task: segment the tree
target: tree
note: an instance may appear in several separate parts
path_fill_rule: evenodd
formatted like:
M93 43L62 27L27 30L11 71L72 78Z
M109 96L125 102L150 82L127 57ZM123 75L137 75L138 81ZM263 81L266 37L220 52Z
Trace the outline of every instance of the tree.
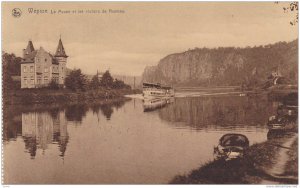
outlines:
M109 71L107 70L103 75L101 81L101 85L107 88L109 88L113 87L113 79Z
M15 54L9 54L5 52L2 52L2 60L4 68L8 71L10 75L21 75L21 62L22 58L20 57L15 56Z
M130 86L124 83L124 81L116 79L115 80L113 84L113 88L117 89L130 88Z
M70 74L66 77L65 82L65 86L69 89L73 90L74 91L80 90L81 91L85 91L87 86L87 81L86 76L82 74L80 69L75 69L70 72Z
M100 85L100 80L99 82L98 74L97 74L95 75L94 75L89 85L91 89L98 89Z
M20 87L16 81L15 83L12 79L12 76L15 75L20 75L21 73L20 74L21 64L20 66L21 58L19 57L17 57L13 54L9 54L2 51L2 61L3 79L3 86L4 92L8 91L12 89L16 89Z

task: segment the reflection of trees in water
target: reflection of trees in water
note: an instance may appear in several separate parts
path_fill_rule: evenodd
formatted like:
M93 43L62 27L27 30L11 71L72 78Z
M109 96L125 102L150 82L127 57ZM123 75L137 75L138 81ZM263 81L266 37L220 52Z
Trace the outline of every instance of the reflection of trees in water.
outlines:
M107 120L111 120L110 119L114 111L113 108L118 109L122 107L125 103L125 101L123 100L119 101L115 101L110 103L99 104L95 104L91 106L92 112L98 114L101 110L101 113L105 116Z
M21 113L15 114L11 113L13 110L13 106L5 106L4 110L3 111L3 126L2 130L3 130L2 140L5 141L16 140L17 136L20 136L22 133L22 120Z
M102 105L101 108L100 106L102 114L106 117L107 120L110 120L111 116L113 112L112 106L110 105L104 104L106 105Z
M90 107L94 113L101 113L108 119L110 119L114 110L113 108L118 109L124 105L126 101L122 100L123 101L116 101L98 104L93 104L91 107L86 104L79 104L67 106L57 106L33 109L25 106L15 111L16 106L12 106L13 110L8 110L8 108L4 111L3 118L3 141L15 140L18 136L22 136L25 146L26 152L30 153L31 158L35 158L38 149L47 150L49 144L57 144L62 158L65 154L69 140L69 136L67 130L67 121L74 121L81 122Z
M37 141L35 137L28 137L24 136L23 139L24 139L25 147L25 148L28 152L29 154L30 152L31 159L34 159L36 155L37 147Z
M57 118L58 115L61 110L57 107L58 108L50 108L48 111L53 119Z
M66 151L68 142L69 142L69 136L67 135L61 135L61 133L59 132L57 132L53 134L53 141L57 143L58 143L59 151L61 152L60 156L63 157Z
M82 118L86 116L86 112L88 111L88 107L84 104L78 104L74 105L71 105L66 107L65 115L68 121L82 122Z
M3 141L17 140L15 139L22 134L22 124L21 117L19 116L15 116L14 118L10 118L5 120L3 120Z
M176 98L174 103L161 110L159 113L160 118L167 121L172 122L185 122L187 125L197 129L212 127L226 127L234 125L245 126L249 126L264 125L267 121L269 116L276 108L273 107L271 102L268 102L267 99L261 98L237 97L204 97L198 98Z
M120 100L116 101L105 101L105 103L92 104L86 105L88 104L79 104L68 106L60 105L56 104L50 105L46 105L42 104L37 106L33 105L31 106L23 105L17 106L15 105L5 106L5 110L3 110L3 141L15 140L17 137L22 135L22 113L50 113L51 118L55 119L60 112L64 112L65 116L68 121L74 121L81 122L83 118L86 114L90 106L93 112L98 114L101 110L101 113L108 119L110 119L114 110L113 108L118 109L124 105L127 100Z

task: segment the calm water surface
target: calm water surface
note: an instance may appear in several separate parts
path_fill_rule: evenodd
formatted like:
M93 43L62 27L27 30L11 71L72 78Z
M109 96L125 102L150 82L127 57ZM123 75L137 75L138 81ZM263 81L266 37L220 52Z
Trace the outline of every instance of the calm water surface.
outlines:
M129 99L125 101L115 101L101 104L83 105L31 107L11 106L11 111L5 115L4 128L4 182L11 184L34 184L38 183L49 184L71 184L75 183L94 184L123 183L168 183L174 176L188 173L192 170L213 159L213 146L217 145L219 137L227 133L241 133L247 136L251 144L267 140L267 128L266 123L270 115L274 114L277 108L277 103L270 101L265 97L212 96L204 97L184 97L176 98L169 104L159 104L150 110L144 109L143 101L139 99Z

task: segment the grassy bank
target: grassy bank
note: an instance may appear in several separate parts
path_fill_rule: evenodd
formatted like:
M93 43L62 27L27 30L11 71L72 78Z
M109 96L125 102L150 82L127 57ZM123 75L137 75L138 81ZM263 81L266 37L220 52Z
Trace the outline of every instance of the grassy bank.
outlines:
M132 94L139 93L139 90L123 89L103 89L91 90L83 92L74 92L70 90L64 89L53 90L44 88L42 89L23 89L10 91L4 95L3 101L5 105L31 104L39 104L62 103L78 102L87 101L91 101L103 99L109 99L118 98L122 97L127 94Z
M279 149L279 145L283 143L287 138L274 138L262 143L252 145L246 153L244 159L235 160L226 162L222 160L214 161L210 161L203 165L199 168L190 172L189 174L176 176L170 183L173 184L259 184L263 180L273 181L277 182L286 183L298 183L296 182L290 182L286 180L282 179L277 179L268 174L267 172L272 166L276 161L277 153ZM297 148L295 145L291 153L292 156L297 156ZM295 165L295 160L291 160L290 165ZM291 173L295 173L299 168L292 168L295 170Z
M285 175L290 176L298 177L298 139L296 139L292 145L290 150L287 152L289 156L289 160L286 165L285 170Z

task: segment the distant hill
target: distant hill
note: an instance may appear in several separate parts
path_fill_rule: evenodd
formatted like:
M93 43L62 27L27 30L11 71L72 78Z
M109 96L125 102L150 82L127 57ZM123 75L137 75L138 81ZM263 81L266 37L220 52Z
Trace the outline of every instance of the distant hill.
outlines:
M196 48L185 52L172 54L165 57L159 61L157 66L146 67L142 76L142 82L150 82L166 84L170 84L176 86L225 86L227 85L232 86L244 84L259 84L265 82L267 78L272 72L276 71L291 80L292 82L297 83L298 73L298 39L291 42L280 42L270 45L243 48L225 47L221 47L212 49L204 48Z

